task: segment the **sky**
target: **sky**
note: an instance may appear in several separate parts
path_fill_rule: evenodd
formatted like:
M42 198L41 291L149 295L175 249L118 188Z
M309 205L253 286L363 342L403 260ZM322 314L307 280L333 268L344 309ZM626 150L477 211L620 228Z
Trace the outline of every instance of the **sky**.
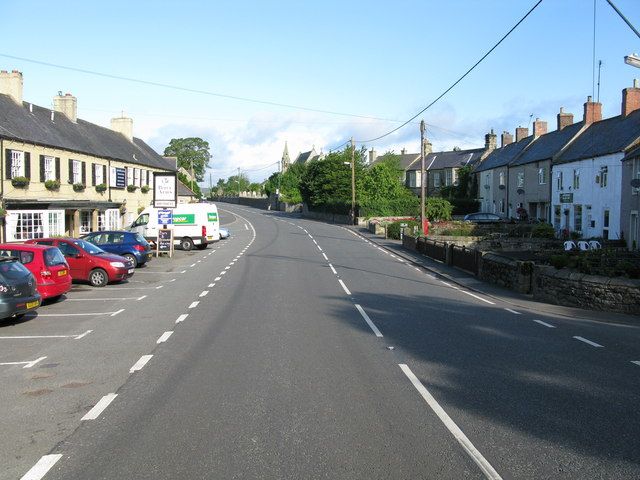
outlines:
M0 69L24 72L24 100L49 108L58 90L78 98L78 117L106 127L112 118L123 114L134 119L134 133L161 154L172 138L199 137L209 142L212 156L203 186L242 171L253 181L261 181L276 171L286 141L292 161L299 153L313 148L326 153L353 137L359 146L382 152L420 151L419 119L424 119L433 151L483 147L486 132L514 131L517 126L530 127L535 118L546 120L553 131L560 106L580 120L587 95L599 96L593 75L594 45L596 62L602 61L599 99L603 104L603 117L620 115L621 91L640 76L640 69L624 64L624 56L640 50L640 40L605 0L545 0L485 60L443 98L407 126L379 140L368 141L391 130L418 113L456 81L529 11L538 0L328 0L318 1L180 0L92 1L0 0L4 19L0 55ZM640 29L640 0L612 0L636 28ZM143 81L122 80L108 75Z

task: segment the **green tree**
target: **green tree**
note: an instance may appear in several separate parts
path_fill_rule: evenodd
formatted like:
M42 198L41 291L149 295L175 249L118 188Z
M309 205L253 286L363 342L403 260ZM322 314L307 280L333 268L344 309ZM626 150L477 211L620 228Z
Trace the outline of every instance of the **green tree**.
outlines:
M194 181L190 181L187 177L187 176L182 173L178 172L178 180L193 191L199 199L203 196L202 195L199 185Z
M211 157L209 143L201 138L194 137L184 138L172 139L164 151L165 156L177 157L178 168L182 167L189 172L193 169L194 174L196 181L200 182L204 181L205 170L209 167L209 161Z
M453 208L452 204L448 200L437 197L430 197L425 200L425 216L432 222L443 221L450 220Z

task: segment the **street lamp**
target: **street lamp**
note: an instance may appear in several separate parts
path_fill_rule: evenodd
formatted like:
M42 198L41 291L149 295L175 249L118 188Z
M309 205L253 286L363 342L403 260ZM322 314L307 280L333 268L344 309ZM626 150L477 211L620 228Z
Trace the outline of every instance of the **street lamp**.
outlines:
M640 68L640 58L637 54L633 53L624 57L624 60L626 64L633 66L637 68Z

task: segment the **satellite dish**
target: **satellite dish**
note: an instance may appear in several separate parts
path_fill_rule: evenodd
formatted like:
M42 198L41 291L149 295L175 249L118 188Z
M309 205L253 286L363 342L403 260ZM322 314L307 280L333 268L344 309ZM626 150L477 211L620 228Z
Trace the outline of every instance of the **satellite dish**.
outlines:
M632 188L640 188L640 179L636 178L637 179L632 179L630 183Z

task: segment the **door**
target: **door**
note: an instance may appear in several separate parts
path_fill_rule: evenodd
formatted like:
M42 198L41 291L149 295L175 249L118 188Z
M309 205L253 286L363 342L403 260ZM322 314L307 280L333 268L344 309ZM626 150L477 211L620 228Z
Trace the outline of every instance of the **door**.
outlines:
M610 214L610 210L606 208L603 212L603 235L602 235L604 239L609 239Z
M57 241L56 245L65 257L70 269L71 275L73 279L84 279L88 278L86 265L87 261L86 254L77 248L64 241Z
M638 211L632 211L630 215L629 239L629 247L634 250L638 249Z

